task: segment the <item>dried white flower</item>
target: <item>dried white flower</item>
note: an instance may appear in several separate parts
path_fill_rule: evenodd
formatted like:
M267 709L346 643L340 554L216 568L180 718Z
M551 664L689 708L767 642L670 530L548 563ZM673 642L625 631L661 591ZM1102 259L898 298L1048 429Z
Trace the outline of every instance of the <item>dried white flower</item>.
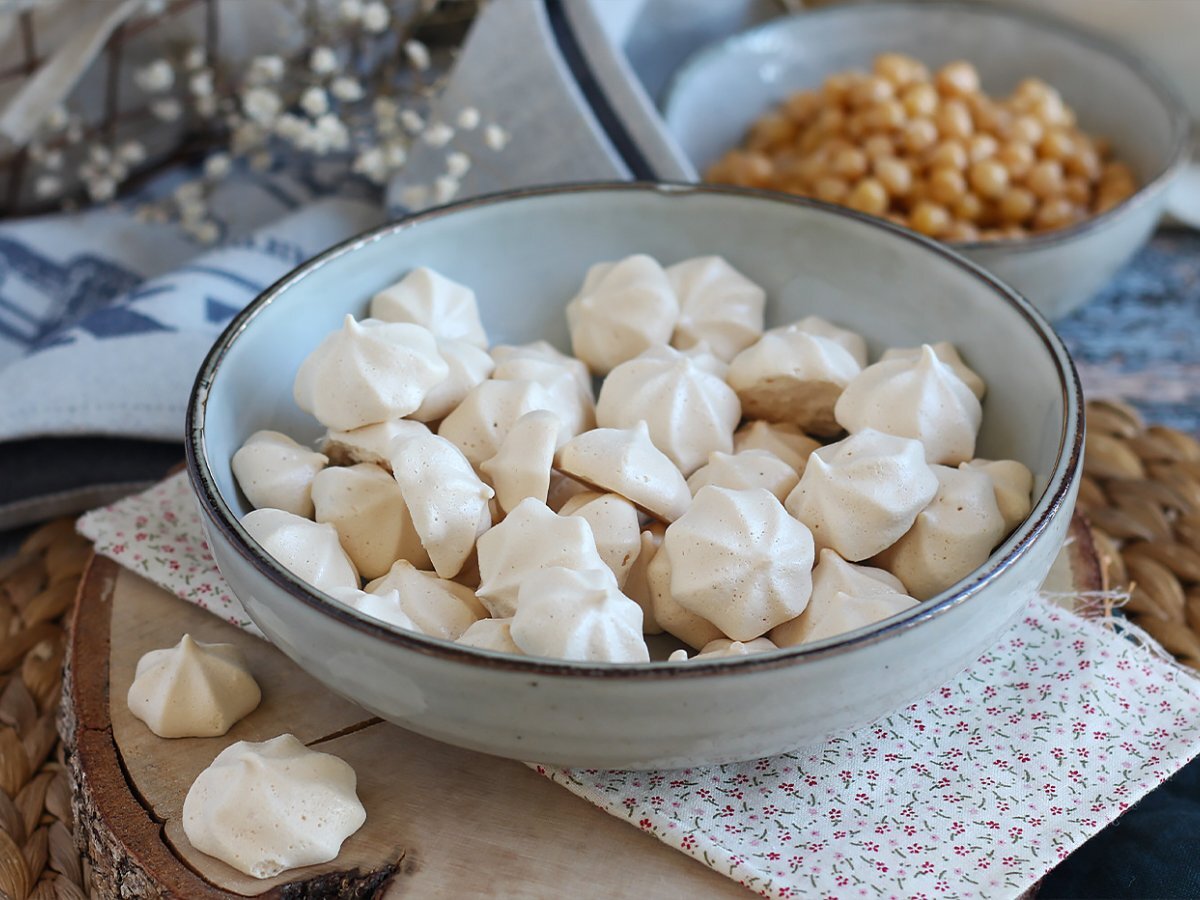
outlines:
M430 124L426 130L422 133L422 138L426 144L438 148L446 146L453 138L455 133L453 129L445 123L441 122L435 122Z
M375 0L363 6L361 21L364 29L369 32L378 34L386 30L390 22L390 14L384 3Z
M301 96L300 101L301 108L314 119L327 113L329 109L329 101L327 93L322 87L313 86L306 89Z
M230 155L226 153L215 153L207 158L204 164L204 176L211 181L215 181L223 179L230 173L232 166L232 161Z
M407 149L403 142L397 141L393 141L385 145L384 151L388 166L393 169L397 169L403 166L407 161Z
M471 166L471 160L468 154L460 151L451 153L446 157L446 174L452 178L459 179L467 173Z
M210 94L197 97L195 100L194 107L197 113L204 118L210 118L216 115L218 108L218 98L214 95Z
M48 170L57 171L61 169L63 164L63 155L61 150L55 149L45 151L40 161L42 166Z
M254 87L244 92L242 96L242 107L244 112L250 119L263 124L269 124L275 120L282 108L282 101L276 92L268 88Z
M480 124L481 118L479 111L474 107L466 107L459 112L456 122L459 128L466 131L472 131Z
M262 172L270 170L274 163L274 158L269 151L264 150L257 153L250 157L249 164L252 170L258 172Z
M207 68L194 73L189 80L189 89L192 94L197 97L206 97L212 95L213 91L213 72Z
M114 160L109 166L107 170L107 174L119 183L124 181L127 177L129 172L128 166L118 160Z
M345 151L350 145L350 134L344 123L333 114L326 114L319 117L315 124L316 133L319 137L321 145L327 151Z
M341 0L339 7L339 14L342 19L347 22L356 22L361 19L363 12L363 7L362 0Z
M115 196L118 182L110 176L102 174L98 174L85 180L85 187L91 200L95 202L106 202Z
M484 141L487 147L494 151L498 151L503 150L511 138L499 125L491 124L484 129Z
M53 132L60 131L67 127L69 120L69 115L66 109L63 105L59 104L51 108L47 113L44 123L45 127Z
M339 76L330 83L330 91L337 99L347 102L354 102L360 100L364 95L364 90L358 81L348 76Z
M281 79L285 70L284 60L279 55L265 55L256 57L252 61L248 71L247 77L250 82L257 84L274 83Z
M70 144L77 144L83 139L84 133L84 128L82 122L75 120L68 124L64 133L65 140Z
M108 147L101 145L92 145L88 153L89 158L94 165L100 168L107 166L111 162L112 154Z
M337 55L333 49L327 46L318 46L312 50L309 59L309 65L312 72L318 75L329 75L338 69L339 64Z
M404 128L411 133L416 134L422 131L425 126L424 120L415 110L405 109L399 112L399 119Z
M216 223L210 220L203 220L195 223L189 223L185 225L185 231L191 235L197 242L204 244L213 244L219 239L219 228Z
M378 147L371 147L361 152L355 159L352 165L352 170L356 173L363 175L377 184L381 184L386 181L388 173L387 161L383 149Z
M399 111L399 107L393 98L388 96L379 96L373 100L372 109L373 114L377 121L381 123L385 121L394 122L396 119Z
M303 118L290 113L285 113L274 122L274 131L280 137L292 143L297 143L309 129L309 125Z
M430 52L424 43L414 39L406 41L403 48L406 56L410 64L419 71L425 71L430 67L431 61Z
M166 98L153 102L150 106L151 113L158 119L165 122L172 122L178 120L182 114L183 109L180 101L174 98Z
M63 186L61 178L55 175L43 174L36 179L34 185L34 190L35 194L38 198L45 199L58 196L62 191Z
M441 204L449 202L458 192L460 188L460 184L458 180L449 176L441 176L435 179L434 188L434 203Z
M403 205L410 210L417 211L428 205L428 199L429 193L427 188L422 185L408 185L400 192L400 200Z
M139 165L145 161L147 155L145 147L140 141L134 140L129 140L120 145L117 151L118 158L124 163L133 166Z
M189 71L201 69L206 63L207 55L205 50L202 46L194 45L186 51L184 58L184 66Z
M204 192L204 187L201 181L188 181L176 187L173 193L174 200L178 205L183 206L196 203L203 200Z
M252 149L259 147L264 143L267 137L267 132L263 127L256 123L248 121L243 121L236 124L231 134L230 148L233 153L239 155L244 155Z
M171 65L166 59L161 58L153 61L145 66L135 70L134 81L137 86L146 93L161 93L171 89L174 84L175 73Z

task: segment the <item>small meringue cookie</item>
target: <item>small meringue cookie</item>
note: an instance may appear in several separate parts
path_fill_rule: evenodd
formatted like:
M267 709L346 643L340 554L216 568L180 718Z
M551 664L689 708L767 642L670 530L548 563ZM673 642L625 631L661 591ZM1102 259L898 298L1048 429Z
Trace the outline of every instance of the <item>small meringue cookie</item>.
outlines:
M582 386L574 369L552 359L545 359L528 356L516 356L498 364L493 374L495 380L531 381L540 385L547 393L547 408L555 413L562 422L565 433L572 436L595 427L595 404L589 383Z
M414 624L422 634L447 640L457 640L471 624L487 616L487 612L470 588L420 570L403 560L398 560L384 576L368 583L366 593L383 596L395 595L399 608Z
M546 502L549 490L553 461L561 424L557 416L548 410L534 410L523 415L514 423L495 454L480 465L480 471L492 482L500 508L506 513L512 510L524 499L533 498L542 503Z
M821 317L815 315L811 315L773 331L785 331L794 330L833 340L849 352L854 358L861 368L867 366L869 357L866 341L860 334L836 325Z
M798 482L799 478L795 469L769 451L751 449L734 454L724 453L717 451L710 453L707 464L694 472L688 479L688 486L694 496L705 484L738 490L753 488L765 488L783 502Z
M987 474L992 480L999 509L1004 519L1006 533L1010 532L1028 517L1032 509L1033 474L1024 464L1014 460L995 460L977 459L965 464Z
M941 341L930 345L937 358L952 369L981 402L986 392L986 382L964 362L956 347L949 342ZM880 359L881 362L896 359L914 360L919 357L922 351L922 347L912 347L908 348L891 348L884 352Z
M688 348L684 349L673 348L680 354L711 375L724 381L728 373L729 363L725 360L719 358L713 353L707 341L701 341Z
M425 327L440 339L464 341L482 349L487 349L488 340L480 319L474 291L428 268L418 267L410 272L400 281L377 293L370 303L370 317L389 322L412 323Z
M992 551L1006 533L1004 520L998 506L991 478L983 471L966 466L956 468L934 465L933 470L938 482L938 490L932 501L921 511L911 529L893 545L875 558L874 562L890 571L903 582L911 596L921 600L926 600L947 589L985 563Z
M142 656L137 663L134 679L127 693L128 708L135 717L144 722L155 735L165 738L194 737L214 737L226 734L233 725L259 706L262 691L248 669L241 651L234 644L198 642L186 633L175 647L150 651Z
M804 434L797 426L785 423L771 423L760 420L748 422L735 432L733 441L735 454L755 449L768 451L787 463L799 474L803 473L808 457L821 446L819 442Z
M339 541L338 533L332 525L317 523L285 511L265 508L250 512L241 519L241 524L255 541L282 566L306 583L320 590L327 591L339 587L358 587L360 582L358 573Z
M609 569L578 570L555 566L529 573L522 583L510 631L513 641L528 655L592 662L649 663L649 653L642 634L642 614L639 606L621 593Z
M431 389L447 377L450 368L438 353L433 334L419 325L380 322L370 319L358 322L348 314L341 329L328 335L302 363L296 375L293 394L296 404L330 429L349 430L405 416L417 410Z
M511 638L511 618L498 619L494 618L483 618L471 625L456 641L461 645L517 655L525 655Z
M697 649L723 636L720 629L706 619L689 611L674 600L671 591L671 563L661 546L647 567L647 580L654 619L658 628L672 635L692 647Z
M398 592L394 590L383 592L369 592L356 588L337 588L327 592L335 599L368 617L387 623L401 629L418 633L422 631L402 608Z
M546 341L540 340L529 343L516 345L499 345L492 347L490 352L498 369L516 360L529 359L553 363L568 370L577 384L581 395L594 402L591 373L583 362L573 356L563 353Z
M901 538L937 492L938 482L926 460L920 442L867 429L813 452L798 485L785 500L786 510L810 528L818 549L830 547L847 560L860 561L881 552Z
M766 292L718 255L690 258L669 267L665 271L678 300L681 313L671 340L674 347L687 349L703 341L707 343L715 355L727 362L748 346L756 342L763 333Z
M459 340L440 338L436 341L438 353L448 366L448 376L428 391L419 408L410 415L419 422L430 422L442 419L457 407L471 390L490 376L494 368L492 357L484 350L474 344Z
M929 463L955 465L973 458L976 438L982 419L982 409L974 394L952 368L940 360L929 345L924 345L918 356L880 361L866 368L847 387L838 400L835 412L838 422L851 433L870 428L889 434L922 441Z
M810 595L814 548L809 529L791 517L774 495L764 489L736 490L708 486L701 488L689 510L666 530L662 551L671 560L671 597L686 609L713 623L730 639L748 641L803 612Z
M808 607L800 616L776 627L769 635L780 648L817 641L866 626L915 605L917 601L906 594L905 586L892 574L882 569L848 563L830 549L823 549L813 573L813 590Z
M600 491L620 494L657 519L667 522L676 520L691 504L691 495L683 475L672 461L652 443L646 422L640 420L634 427L624 429L598 428L575 437L560 449L556 458L556 467L569 476Z
M590 525L586 520L575 516L559 516L543 504L531 498L523 501L500 523L485 533L478 542L478 557L481 582L476 595L495 618L511 617L518 607L518 594L521 583L537 570L552 567L608 570L598 553Z
M702 465L711 451L732 451L732 435L741 417L741 408L737 396L729 386L691 358L670 347L651 347L638 356L613 368L603 383L596 409L596 422L604 428L630 428L640 421L647 421L651 440L655 446L669 457L686 477Z
M531 411L543 409L553 411L552 401L546 389L535 382L524 380L487 380L478 385L468 393L459 406L442 420L437 433L458 447L474 467L478 466L498 452L504 439L517 420ZM560 420L560 432L555 445L560 447L570 436Z
M676 650L668 658L668 662L683 662L727 658L738 658L778 649L776 645L769 639L764 637L745 642L737 641L732 641L727 638L718 638L708 643L695 656L688 658L686 650Z
M369 463L378 465L390 471L392 450L398 443L413 437L431 434L429 427L419 422L401 418L346 431L327 430L321 449L335 466L346 466L362 463Z
M746 416L776 422L790 422L816 435L829 436L837 434L841 429L834 417L834 407L845 387L862 371L852 354L834 340L795 330L774 330L768 332L755 344L740 353L731 362L727 380L738 396Z
M254 507L280 509L307 518L313 515L311 487L314 476L326 466L329 460L326 456L301 445L282 433L264 430L253 433L232 457L231 468L241 490Z
M605 564L613 573L619 588L624 588L631 568L641 548L639 515L637 510L630 501L616 494L602 494L589 492L572 497L560 510L560 515L578 516L586 520L591 527L598 553Z
M650 563L658 552L666 529L665 525L659 522L652 522L639 536L639 550L628 573L623 589L624 593L638 604L643 609L643 633L648 634L658 634L663 632L654 615L652 594L649 583L648 572Z
M636 356L651 346L669 343L679 316L679 305L669 279L660 264L649 256L637 254L612 263L600 263L590 268L580 291L567 305L566 314L575 356L584 362L594 374L603 375L619 364Z
M453 578L461 569L474 548L477 538L491 526L489 501L495 492L479 479L467 458L450 442L439 436L429 435L413 438L398 445L392 455L392 468L417 531L435 570L443 578Z
M581 493L590 493L594 492L591 488L559 472L552 470L550 476L550 481L546 503L548 507L556 512L560 511L564 504L573 497Z
M286 870L335 860L345 839L357 831L366 820L366 813L356 794L356 773L340 758L308 748L289 733L261 743L239 741L224 749L190 786L182 806L182 829L194 848L258 879L271 878Z
M380 467L368 463L345 467L326 468L314 479L312 491L317 522L330 524L336 529L342 546L363 578L372 579L384 574L397 559L405 559L422 568L428 568L431 563L418 534L400 488L393 476Z

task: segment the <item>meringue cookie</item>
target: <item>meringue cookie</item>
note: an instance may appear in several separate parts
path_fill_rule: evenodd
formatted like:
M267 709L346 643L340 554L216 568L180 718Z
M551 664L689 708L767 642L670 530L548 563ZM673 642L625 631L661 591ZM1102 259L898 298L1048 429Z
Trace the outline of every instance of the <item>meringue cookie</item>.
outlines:
M483 382L470 391L459 406L442 420L437 433L458 447L474 467L497 454L504 439L516 421L529 412L542 409L553 411L551 399L545 388L534 382L525 380L489 381ZM560 420L560 431L555 446L561 446L570 436Z
M445 417L459 405L470 390L487 379L495 368L492 357L480 347L462 340L439 338L436 343L438 352L448 367L448 376L429 390L419 408L411 414L413 419L423 422L437 421Z
M501 509L506 513L512 510L524 499L533 498L544 504L547 500L556 445L561 425L557 415L547 410L535 410L523 415L514 423L495 454L480 465L480 470L492 483Z
M729 363L715 355L706 341L701 341L688 348L684 349L674 348L680 354L708 373L724 381L728 373Z
M592 386L592 377L586 365L575 357L561 352L547 341L540 340L529 343L516 345L496 345L490 351L498 369L513 361L529 359L553 363L569 371L578 386L581 395L594 402Z
M546 505L556 512L560 511L563 505L573 497L581 493L594 493L591 488L559 472L552 470L550 476L550 480Z
M741 401L743 411L748 417L765 419L774 422L789 422L817 435L830 436L842 430L834 418L834 406L843 390L862 370L850 352L833 340L797 330L773 330L767 332L758 342L737 355L731 362L727 380Z
M129 712L146 724L153 733L164 738L220 736L226 734L234 724L257 708L261 700L261 690L248 670L244 657L235 645L226 643L202 643L194 640L186 633L177 645L171 648L150 651L142 656L137 663L135 677L127 693Z
M478 555L481 583L476 595L495 618L511 617L518 608L518 593L521 583L537 570L552 567L608 570L598 553L594 537L587 521L577 516L559 516L543 504L531 498L523 501L500 523L485 533L478 541Z
M402 608L398 591L376 592L372 593L356 588L337 588L327 592L335 599L369 617L389 624L401 629L419 633L423 632Z
M867 429L813 452L798 485L785 500L786 510L810 528L818 549L829 547L846 559L856 561L868 558L892 545L911 527L919 512L933 499L939 484L926 460L920 442Z
M941 341L930 345L937 358L952 369L971 390L980 401L986 393L986 385L982 378L964 362L956 347L949 342ZM922 347L911 347L909 348L891 348L884 352L879 361L899 359L916 360L922 352Z
M882 569L848 563L830 549L823 549L813 573L813 590L808 607L800 616L773 629L770 638L781 647L817 641L866 626L915 605L917 601L906 594L905 586L892 574Z
M278 432L265 430L253 433L232 457L231 468L241 490L254 507L280 509L300 516L311 517L313 513L311 487L314 476L328 464L328 458L296 442L289 437Z
M668 344L679 316L679 305L669 279L660 264L649 256L638 254L610 263L601 263L590 267L580 292L567 304L566 314L575 356L584 362L594 374L607 374L611 369L656 344Z
M559 450L556 459L557 468L578 481L591 485L603 492L618 493L659 520L670 522L682 515L691 502L691 495L683 476L674 463L654 445L650 438L647 424L640 420L634 427L625 429L598 428L573 438Z
M419 422L401 418L349 430L327 430L322 449L333 465L346 466L361 463L372 463L390 471L392 450L398 443L413 437L432 434L427 426Z
M598 553L605 564L613 573L619 588L623 588L641 547L639 518L637 510L630 501L616 494L602 494L589 492L572 497L560 510L560 516L579 516L588 522L592 530Z
M685 650L675 650L668 658L668 662L678 662L697 661L705 659L736 658L774 650L779 648L768 638L757 638L748 642L732 641L726 638L718 638L705 645L699 653L689 659Z
M294 385L294 400L300 408L312 414L329 429L349 430L406 416L419 408L429 391L447 377L450 368L438 353L432 334L426 328L410 324L386 323L370 319L359 322L347 314L342 329L329 334L301 364Z
M678 300L681 313L671 340L674 347L687 349L703 341L707 343L715 355L727 362L762 335L764 322L765 292L720 256L703 256L689 259L668 267L665 271Z
M734 452L739 453L755 449L768 451L787 463L799 474L803 473L808 457L821 446L819 442L804 434L797 426L785 423L771 423L760 420L748 422L735 432L733 442Z
M709 455L707 464L694 472L686 483L694 496L704 485L711 485L738 490L760 487L768 490L782 502L800 480L795 469L769 451L752 449L733 454L714 452Z
M490 618L483 618L471 625L456 641L461 645L517 655L525 655L511 638L511 618L500 619Z
M603 383L596 409L596 422L604 428L628 428L640 421L647 421L651 440L655 446L669 457L686 477L702 465L711 451L732 451L732 435L741 417L741 408L737 396L730 387L691 358L667 346L650 348L638 356L613 368Z
M999 509L1004 519L1006 533L1010 532L1028 517L1032 509L1033 474L1024 464L1014 460L997 460L975 459L966 465L985 472L992 480Z
M540 385L546 392L546 408L554 412L559 418L567 435L572 436L595 427L595 406L590 383L581 383L574 369L552 359L545 359L528 356L515 356L498 363L492 376L496 380L532 381Z
M314 480L312 492L317 522L330 524L336 529L342 546L363 578L371 579L386 573L396 559L405 559L422 568L428 568L431 564L414 524L400 487L392 475L374 464L358 464L350 467L334 467L323 470Z
M367 593L384 597L395 594L398 607L422 634L447 640L456 640L476 621L487 616L487 612L470 588L420 570L403 560L398 560L384 576L368 583L365 588Z
M747 641L802 613L809 599L814 551L812 537L807 527L789 516L781 503L766 489L734 490L706 485L699 491L690 509L666 530L662 550L670 559L671 575L670 592L676 603L711 622L732 640Z
M392 468L417 531L435 570L443 578L453 578L461 569L474 548L477 538L491 526L489 501L495 492L479 479L467 458L450 442L439 436L429 435L413 438L398 445L393 453Z
M660 549L666 526L659 522L652 522L639 536L639 550L628 573L623 589L624 593L643 609L643 633L648 634L660 634L663 630L654 615L652 594L649 583L648 570L651 562Z
M720 629L706 619L687 610L674 599L671 592L671 565L669 557L661 547L648 564L646 573L651 605L655 622L659 629L671 634L690 646L697 649L723 636Z
M428 328L437 338L467 342L482 349L487 349L488 340L480 319L474 291L428 268L418 267L410 272L400 281L377 293L371 301L370 316L388 322L412 323Z
M1004 519L999 510L991 478L985 472L966 466L957 467L933 466L938 483L937 495L918 516L911 529L893 545L874 559L877 564L889 570L905 584L910 595L920 600L926 600L945 590L983 564L1006 533Z
M852 433L869 428L902 437L920 440L930 463L956 464L973 458L976 436L982 420L982 409L974 394L951 367L939 360L930 345L924 345L917 357L888 359L869 366L849 384L837 402L835 414L839 423Z
M241 524L255 541L282 566L311 586L324 591L339 587L358 587L361 581L353 563L340 544L337 531L332 525L316 523L288 512L272 509L259 509L249 513L241 519Z
M593 662L644 663L649 661L649 652L642 635L642 614L639 606L621 593L609 569L578 570L554 566L529 573L522 583L510 631L513 641L528 655Z
M195 848L226 863L241 872L257 878L271 878L285 870L335 860L345 839L358 830L366 820L366 813L356 794L356 772L336 756L311 750L289 733L261 743L239 741L224 749L196 779L184 799L181 824L188 839Z
M773 331L785 331L794 330L835 341L852 355L861 368L868 364L868 349L865 339L858 333L838 326L819 316L811 315Z

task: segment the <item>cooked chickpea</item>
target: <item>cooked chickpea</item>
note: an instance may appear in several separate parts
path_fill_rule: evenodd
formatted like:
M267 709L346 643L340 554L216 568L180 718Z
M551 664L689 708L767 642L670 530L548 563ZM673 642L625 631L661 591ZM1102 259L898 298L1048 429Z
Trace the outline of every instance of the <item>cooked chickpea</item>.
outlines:
M766 186L774 173L774 166L770 159L762 153L754 152L745 152L732 161L732 175L734 183L742 186L759 187Z
M895 97L895 87L892 82L880 76L869 76L854 86L851 90L849 96L851 104L857 107L865 107L877 105Z
M1075 142L1069 133L1064 128L1048 128L1038 146L1039 156L1043 158L1064 161L1075 153Z
M956 242L971 242L979 240L980 234L978 229L972 223L961 221L953 221L943 236L945 240Z
M868 158L873 161L883 158L894 157L896 148L892 139L889 135L873 134L863 141L862 148Z
M915 230L930 237L939 237L946 231L951 222L950 214L943 206L927 201L921 201L915 206L910 216L910 225Z
M1052 93L1033 104L1030 111L1037 118L1046 126L1064 126L1068 124L1063 102L1057 93Z
M999 199L998 210L1001 219L1010 224L1016 224L1025 222L1032 216L1037 208L1037 199L1032 192L1025 188L1019 187L1009 187Z
M901 53L885 53L876 57L873 67L875 74L889 80L895 87L903 87L915 81L922 80L924 75L924 66L918 61Z
M916 118L911 120L903 128L903 138L905 147L912 153L918 153L929 148L936 142L938 135L936 125L928 118Z
M792 93L783 105L784 113L798 123L803 124L808 122L820 111L822 103L821 97L817 92L810 90L803 90Z
M913 118L922 117L930 117L935 113L938 105L938 97L937 92L933 86L926 83L919 83L911 86L905 90L901 96L901 101L908 115Z
M1110 162L1102 167L1100 175L1101 183L1107 185L1116 184L1133 186L1135 182L1132 171L1127 164L1120 162Z
M989 134L976 134L970 138L967 144L968 159L971 164L993 157L999 149L998 140Z
M947 168L961 170L965 170L968 164L968 154L965 146L960 140L950 139L941 142L932 149L926 158L926 162L931 169Z
M819 177L814 183L814 196L826 202L837 203L843 202L849 192L849 186L845 180L831 175Z
M819 113L812 127L819 133L826 135L836 134L843 130L846 123L846 114L840 107L827 107Z
M965 96L978 93L980 89L980 82L978 73L971 63L964 61L956 61L947 64L938 71L935 80L938 91L946 96Z
M768 114L759 119L752 128L747 144L749 149L763 151L791 143L795 134L795 124L791 120L784 116L776 114Z
M966 193L967 183L962 173L956 169L945 168L934 170L928 178L928 195L931 200L950 208Z
M984 217L985 205L983 201L978 195L968 192L959 199L953 209L954 216L959 220L971 223L976 223Z
M1070 201L1080 207L1089 207L1091 199L1091 188L1087 178L1079 175L1070 175L1064 179L1063 195Z
M875 133L893 131L901 127L907 118L907 114L901 102L895 99L889 99L865 110L862 115L868 130Z
M1070 223L1075 217L1075 207L1066 197L1055 197L1046 200L1040 205L1034 218L1033 227L1037 230L1049 230L1062 227Z
M1009 174L1007 169L997 160L989 158L973 163L969 170L969 178L971 186L980 196L989 199L999 198L1007 189L1009 182Z
M1043 200L1060 195L1063 190L1064 177L1061 164L1053 160L1045 160L1037 163L1031 168L1025 178L1025 184L1036 196Z
M863 176L867 171L869 162L867 156L862 150L855 148L848 148L838 151L830 160L830 168L835 175L853 181Z
M905 162L889 156L880 158L874 161L873 168L874 175L883 186L889 195L893 197L905 197L911 189L913 181L911 170Z
M828 75L822 85L821 92L827 100L842 103L847 99L857 79L853 72L842 72Z
M853 209L875 216L882 215L887 209L889 200L888 193L882 183L878 179L867 177L858 182L850 192L846 200L846 205Z
M1015 117L1007 131L1007 135L1010 140L1017 141L1034 146L1040 144L1045 132L1045 126L1035 117L1028 114Z
M1073 151L1063 161L1065 171L1070 175L1081 177L1090 182L1098 179L1101 171L1100 157L1090 142L1082 141L1077 141Z
M934 121L942 138L968 139L974 132L974 123L970 112L965 103L959 100L948 100L939 107L935 114Z

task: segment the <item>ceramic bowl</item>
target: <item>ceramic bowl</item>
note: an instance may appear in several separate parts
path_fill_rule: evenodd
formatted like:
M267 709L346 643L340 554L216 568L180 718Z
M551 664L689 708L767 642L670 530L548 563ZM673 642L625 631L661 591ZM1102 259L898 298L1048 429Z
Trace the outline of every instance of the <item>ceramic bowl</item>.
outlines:
M621 184L539 189L472 200L387 225L325 252L272 286L233 321L202 365L191 400L187 428L189 470L217 564L253 620L282 651L331 688L390 721L439 740L502 756L590 767L676 767L759 757L802 745L896 709L953 676L998 638L1045 576L1062 542L1073 506L1081 457L1081 396L1069 356L1046 322L1016 293L943 247L877 220L821 204L731 188ZM249 507L235 485L229 461L249 433L272 428L305 440L317 440L320 426L292 402L291 384L301 361L347 312L364 315L372 294L422 264L476 288L485 327L494 343L545 338L569 350L564 307L590 264L637 252L650 253L667 264L698 254L720 254L767 289L771 325L816 313L866 334L873 351L938 339L952 340L989 383L979 454L1021 460L1036 474L1034 512L981 567L952 590L873 627L816 644L714 663L587 664L514 657L465 647L393 628L359 614L299 581L266 555L238 522Z
M1116 157L1130 163L1142 187L1131 198L1109 211L1067 228L1019 239L954 243L954 248L1009 283L1051 318L1061 317L1089 300L1147 240L1162 213L1169 186L1187 162L1189 126L1186 109L1170 88L1137 59L1100 36L1025 9L959 2L894 2L835 6L777 19L698 51L679 69L663 100L663 114L669 130L699 174L742 139L752 122L798 89L818 86L827 74L852 68L869 69L876 54L893 51L909 54L935 68L957 59L968 59L978 67L985 92L1006 95L1025 77L1037 76L1059 89L1085 131L1110 138Z

